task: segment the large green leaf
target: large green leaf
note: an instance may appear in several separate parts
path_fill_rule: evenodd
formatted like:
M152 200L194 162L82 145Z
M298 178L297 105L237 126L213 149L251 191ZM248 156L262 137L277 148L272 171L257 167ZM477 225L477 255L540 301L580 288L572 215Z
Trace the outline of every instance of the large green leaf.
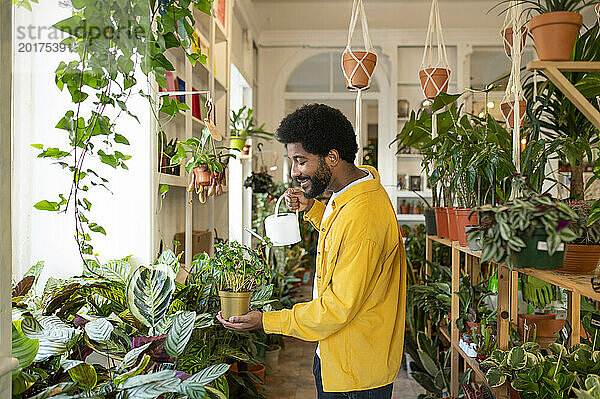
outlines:
M35 361L40 361L45 360L52 356L62 354L67 351L70 343L77 338L79 334L75 329L69 327L56 316L40 316L38 320L43 329L39 336L39 348L36 356Z
M507 363L509 368L513 370L521 370L526 366L527 362L527 358L524 350L520 347L514 347L509 351L507 359Z
M68 372L72 379L81 389L89 391L95 387L97 382L97 375L96 371L92 365L86 363L82 363L70 369L69 368Z
M163 264L167 265L171 267L175 275L177 275L179 268L180 264L178 258L172 250L168 249L164 251L163 251L159 257L157 261L157 263Z
M100 318L86 323L85 328L86 333L90 339L99 342L104 342L109 340L112 333L114 329L113 325L105 318Z
M136 376L144 372L149 363L151 359L150 355L146 354L139 363L136 367L125 373L119 375L114 378L113 382L117 386L121 384L128 379ZM120 366L119 370L122 368Z
M127 284L128 277L130 273L131 269L131 265L128 261L124 260L111 260L101 266L102 273L104 277L112 281L118 282L123 284Z
M140 354L147 350L152 343L153 342L148 342L148 343L133 349L126 354L123 358L122 362L119 366L119 370L125 370L133 366L136 362Z
M181 383L178 388L178 392L186 396L191 399L202 399L206 398L207 393L205 388L203 384L187 380Z
M230 365L222 363L220 364L212 365L191 376L187 381L197 382L206 385L211 383L218 378L226 373L229 369Z
M504 384L505 383L507 378L505 373L500 370L500 369L493 367L487 371L486 376L491 388L498 387Z
M138 375L130 378L125 381L122 385L122 389L128 389L153 383L167 380L171 378L176 377L176 372L173 370L165 370L156 372L142 375Z
M196 312L181 312L176 314L174 318L173 323L167 335L165 343L165 349L168 354L174 357L179 357L183 352L191 337L194 327L196 315Z
M12 321L12 356L18 359L20 368L28 367L34 360L38 351L39 345L38 341L27 338L23 333L21 329L21 320Z
M132 314L142 323L148 327L154 328L167 313L171 299L175 289L174 277L172 269L168 266L163 264L158 264L149 267L141 266L133 273L128 284L127 291L127 304Z
M161 395L165 393L173 393L177 391L181 383L180 379L176 377L170 377L172 378L167 378L154 382L144 385L134 387L127 390L128 396L129 398L142 399L154 399Z

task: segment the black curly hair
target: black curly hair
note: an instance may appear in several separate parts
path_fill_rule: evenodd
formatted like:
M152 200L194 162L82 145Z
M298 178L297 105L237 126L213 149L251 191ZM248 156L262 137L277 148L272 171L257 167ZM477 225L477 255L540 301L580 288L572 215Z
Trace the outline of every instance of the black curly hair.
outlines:
M277 140L283 144L294 143L300 143L305 151L324 157L333 149L337 150L341 158L350 163L354 162L358 148L355 132L351 124L341 111L324 104L305 104L285 117L281 122L277 130Z

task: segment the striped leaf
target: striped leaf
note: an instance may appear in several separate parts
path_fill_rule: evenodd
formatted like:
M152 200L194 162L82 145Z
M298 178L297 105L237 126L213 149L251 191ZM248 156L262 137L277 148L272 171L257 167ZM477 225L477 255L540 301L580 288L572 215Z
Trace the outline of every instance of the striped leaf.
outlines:
M153 329L167 313L172 296L175 289L174 276L172 271L169 266L162 264L158 264L150 267L140 266L133 274L130 279L127 289L127 305L132 314L143 324Z
M97 375L96 371L92 365L86 363L82 363L68 370L68 372L73 382L77 383L78 387L84 390L89 391L95 387L97 383Z
M132 388L127 390L128 396L129 398L142 399L154 399L161 395L165 393L172 393L177 392L178 387L181 383L180 379L176 377L168 378L163 380Z
M65 359L61 359L60 364L64 371L68 371L73 368L85 362L79 360Z
M122 384L122 389L128 389L136 387L150 384L170 379L171 378L176 378L176 372L173 370L164 370L162 371L131 377Z
M105 318L100 318L85 324L85 331L90 339L99 342L104 342L109 340L112 333L114 329L113 325Z
M176 313L180 311L184 311L186 309L186 305L183 301L179 299L175 299L171 304L169 307L169 314L171 314Z
M186 396L191 399L204 399L207 394L206 390L203 384L186 380L181 383L178 388L178 392Z
M23 333L21 329L21 320L12 321L12 356L19 360L19 368L27 368L34 360L38 351L39 346L38 341L27 338Z
M23 333L27 338L34 339L38 339L42 335L43 329L42 325L32 316L25 316L21 323L21 329Z
M223 363L220 364L212 365L191 376L187 381L191 381L200 383L203 385L208 385L228 371L230 367L230 365Z
M174 253L172 250L168 249L164 251L163 251L159 257L157 261L157 263L162 264L164 264L172 268L173 271L176 276L177 274L180 266L178 258Z
M214 317L209 313L202 313L204 314L199 314L196 318L195 324L195 328L205 328L214 325Z
M185 311L176 314L174 318L173 323L167 335L165 343L165 349L168 354L174 357L179 357L183 352L191 337L194 328L196 313L194 312L185 312Z
M100 267L103 276L109 280L120 283L126 285L129 275L131 271L131 265L128 261L124 260L111 260Z
M228 393L226 394L220 390L212 387L210 386L205 386L206 390L215 395L219 399L228 399Z
M50 397L54 397L61 394L65 394L69 393L74 390L77 386L77 384L72 382L64 382L48 387L47 389L32 397L29 399L46 399Z
M153 342L149 342L141 346L133 349L126 354L123 359L119 367L119 370L125 370L133 366L136 362L140 354L147 350L152 343Z
M70 343L77 338L79 333L73 328L70 327L63 322L56 316L40 316L38 320L43 329L39 336L39 349L35 359L35 361L40 361L45 360L52 356L62 354L67 351Z
M116 387L121 384L128 379L136 376L144 372L149 363L151 359L150 355L145 355L140 362L135 368L114 378L114 383Z
M17 283L13 289L12 294L12 298L21 297L25 296L31 289L35 281L35 276L26 276L18 283Z
M124 289L119 289L121 288L115 285L110 288L98 286L96 286L89 288L91 292L99 295L111 301L115 304L123 309L127 307L125 296Z

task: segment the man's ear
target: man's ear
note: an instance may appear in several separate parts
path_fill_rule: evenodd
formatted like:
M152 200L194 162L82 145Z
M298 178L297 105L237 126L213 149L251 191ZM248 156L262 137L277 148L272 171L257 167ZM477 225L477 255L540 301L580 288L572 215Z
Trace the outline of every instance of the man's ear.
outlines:
M326 162L327 163L329 167L334 167L338 165L340 163L341 159L338 151L334 149L332 149L325 158Z

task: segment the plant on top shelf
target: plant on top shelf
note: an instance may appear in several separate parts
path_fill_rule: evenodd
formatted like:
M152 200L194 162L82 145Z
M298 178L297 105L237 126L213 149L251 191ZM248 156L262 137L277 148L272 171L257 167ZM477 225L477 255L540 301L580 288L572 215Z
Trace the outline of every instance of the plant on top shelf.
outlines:
M545 143L546 151L550 153L571 166L570 191L570 199L580 201L584 199L585 186L583 175L585 159L592 165L594 158L591 148L597 145L600 140L598 131L586 117L556 86L551 80L537 82L537 97L534 98L534 77L529 77L525 85L524 89L528 104L532 104L529 111L533 137L527 138L532 142L536 142L542 138ZM575 61L600 61L600 29L597 23L577 39L571 59ZM565 72L564 75L569 82L577 87L592 104L597 104L596 98L600 93L600 81L597 73L587 72Z
M230 132L231 136L230 141L230 147L239 151L242 150L248 137L254 137L268 141L272 141L274 134L264 130L264 123L259 126L256 125L253 116L253 109L245 106L236 111L232 110L230 120Z
M263 255L263 250L270 248L270 244L263 242L257 250L234 241L228 244L216 244L214 257L205 259L202 272L208 274L216 285L221 301L221 308L225 319L237 315L242 315L248 312L250 298L255 289L268 281L270 274L270 269L266 260L268 256ZM271 292L274 287L270 286Z
M533 38L539 59L543 61L568 61L571 56L574 44L578 36L579 31L583 24L583 18L580 13L587 8L600 4L599 0L518 0L517 4L522 7L522 11L529 19L529 31ZM510 10L514 3L510 0L501 0L496 7L505 6L503 12Z
M522 192L522 196L498 206L487 205L477 208L482 221L481 226L477 229L469 233L470 238L475 238L480 234L482 245L482 262L492 261L505 264L510 267L536 267L527 262L540 263L537 267L552 269L562 266L562 258L565 244L576 239L577 235L570 224L577 219L576 213L565 204L558 201L547 194L538 194L529 187L522 176L515 176L515 188L518 192Z

